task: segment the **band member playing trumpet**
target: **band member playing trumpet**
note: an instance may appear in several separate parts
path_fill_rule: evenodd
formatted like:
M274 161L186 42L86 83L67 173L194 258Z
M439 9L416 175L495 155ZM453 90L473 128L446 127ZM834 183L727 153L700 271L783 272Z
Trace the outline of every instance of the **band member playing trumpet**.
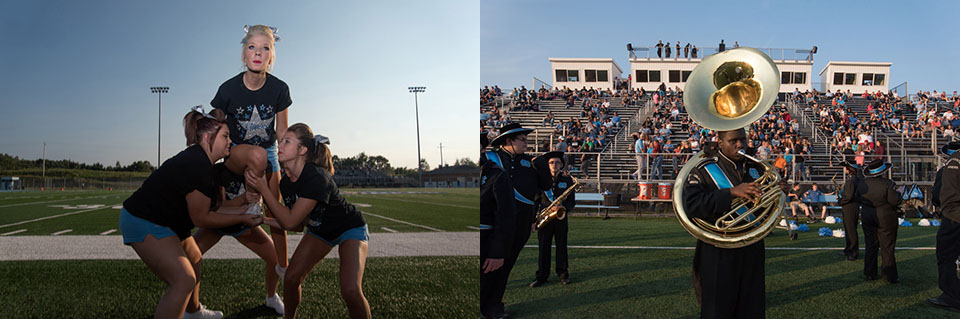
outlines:
M530 287L537 287L546 283L550 273L552 239L556 237L556 271L561 283L565 285L570 282L568 270L567 241L568 223L566 218L557 218L547 222L538 229L539 257L538 268L535 281L531 282ZM542 210L547 207L559 196L564 193L575 184L571 177L563 174L563 169L566 164L563 159L563 151L554 151L544 154L539 158L546 158L552 178L552 187L541 194L539 202ZM550 213L561 209L568 213L572 211L575 205L575 193L570 193L562 201L562 205L552 206Z
M764 271L765 253L763 239L750 245L737 248L719 248L698 239L694 255L693 270L694 287L701 309L701 318L763 318L765 314L765 284ZM710 144L705 151L706 155L713 158L702 163L689 175L684 190L683 203L689 216L711 223L730 210L732 201L736 196L751 201L762 195L758 184L753 181L759 177L764 168L751 161L747 161L740 153L746 144L746 131L742 129L718 132L718 144Z

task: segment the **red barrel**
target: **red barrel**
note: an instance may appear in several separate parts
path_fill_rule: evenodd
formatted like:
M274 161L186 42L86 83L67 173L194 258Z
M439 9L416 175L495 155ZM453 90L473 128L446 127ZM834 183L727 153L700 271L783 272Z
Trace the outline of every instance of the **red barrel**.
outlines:
M669 199L671 198L672 190L672 184L670 183L659 183L658 186L658 198L661 199Z
M638 198L644 200L653 198L652 197L652 183L646 182L641 182L638 184L639 188L639 193Z

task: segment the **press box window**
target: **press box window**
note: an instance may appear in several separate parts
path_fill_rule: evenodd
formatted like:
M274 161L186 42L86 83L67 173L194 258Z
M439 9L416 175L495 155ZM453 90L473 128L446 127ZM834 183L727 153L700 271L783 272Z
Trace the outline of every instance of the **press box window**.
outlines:
M636 80L638 83L649 82L660 82L660 71L656 70L636 70Z
M681 78L681 75L679 70L669 70L668 73L669 82L672 83L676 83L680 82Z
M579 82L578 70L556 70L555 77L556 75L557 82Z
M883 85L884 80L885 76L884 74L878 74L864 73L863 76L862 85L867 86L878 86Z
M844 84L847 85L854 85L855 83L856 78L856 74L854 73L846 73L844 77Z
M586 82L608 82L607 70L585 70Z
M806 72L781 72L781 84L805 84Z

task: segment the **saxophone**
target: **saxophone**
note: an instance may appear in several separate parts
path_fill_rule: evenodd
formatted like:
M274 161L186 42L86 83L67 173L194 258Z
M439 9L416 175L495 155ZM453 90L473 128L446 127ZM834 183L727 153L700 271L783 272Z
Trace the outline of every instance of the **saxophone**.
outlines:
M552 220L563 220L566 216L566 210L562 205L563 200L571 194L576 189L580 182L575 177L571 177L574 182L572 185L559 196L552 201L549 205L537 213L535 228L538 230L543 227L546 223Z

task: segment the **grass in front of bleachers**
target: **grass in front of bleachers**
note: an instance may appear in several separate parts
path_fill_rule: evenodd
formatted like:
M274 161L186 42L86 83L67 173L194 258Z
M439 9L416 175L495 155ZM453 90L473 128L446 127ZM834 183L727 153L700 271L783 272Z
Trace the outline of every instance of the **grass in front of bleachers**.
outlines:
M399 188L395 189L343 189L347 202L356 203L360 211L372 213L365 216L370 232L419 232L439 230L444 231L474 231L466 226L475 226L479 215L479 190L475 188L465 189L430 189ZM44 192L20 192L0 193L0 234L26 229L13 235L47 235L69 229L64 235L95 235L116 228L120 210L115 208L131 195L133 191L48 191ZM83 208L79 205L103 205L98 208ZM30 220L53 217L36 221ZM62 205L73 206L66 209Z
M0 318L151 318L166 285L152 274L141 260L122 261L108 260L72 261L32 261L0 262L0 305L4 305ZM476 276L479 266L475 257L386 257L367 259L362 288L375 318L468 318L477 316L479 292ZM227 318L276 318L272 310L263 305L265 296L263 262L259 260L206 260L203 264L200 301L206 308L223 311ZM339 292L337 259L323 260L313 271L302 286L303 296L297 316L304 318L347 318L348 314Z
M511 275L505 296L506 311L519 317L562 318L650 318L699 317L699 312L691 281L693 250L676 250L616 248L607 249L569 248L569 268L572 284L562 286L553 272L547 284L536 289L527 286L534 278L537 265L537 234L533 234ZM841 230L842 224L809 224L811 231L801 233L797 241L789 241L784 230L777 229L765 239L766 253L766 313L768 318L873 318L938 318L955 314L929 305L924 299L938 296L936 259L934 250L900 250L896 252L901 283L892 285L882 280L866 281L861 277L863 266L863 249L858 260L850 262L839 256L839 250L770 250L776 247L844 247L844 239L818 236L817 231L821 226ZM603 220L598 218L574 217L570 219L568 246L649 246L694 247L696 241L672 218L618 218ZM937 227L900 227L897 247L934 247ZM865 248L861 229L860 247ZM910 219L915 225L918 219Z

